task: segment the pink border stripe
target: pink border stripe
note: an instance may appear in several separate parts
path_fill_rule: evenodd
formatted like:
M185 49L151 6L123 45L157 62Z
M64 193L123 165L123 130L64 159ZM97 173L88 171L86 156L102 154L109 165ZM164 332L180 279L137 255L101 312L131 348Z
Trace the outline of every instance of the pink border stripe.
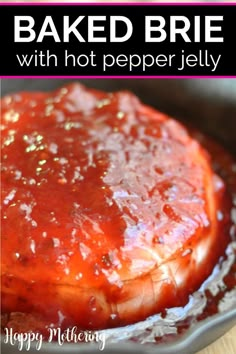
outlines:
M21 79L19 78L26 79L226 79L224 78L231 79L236 79L236 76L218 76L220 75L214 76L189 76L185 75L181 76L173 76L175 75L169 76L166 75L162 76L69 76L63 75L61 76L0 76L0 79Z
M236 2L224 2L226 3L218 2L208 2L210 3L202 2L194 2L196 3L182 2L177 3L175 2L170 2L166 3L162 2L158 3L142 2L117 2L113 3L107 2L99 2L93 3L89 2L83 3L73 3L67 2L69 3L61 2L43 3L37 2L31 3L30 1L26 3L20 2L21 1L13 3L0 2L0 6L10 6L16 6L14 5L21 6L25 5L27 6L31 5L36 6L48 6L52 5L57 6L88 6L86 5L93 6L99 6L103 5L114 6L116 5L121 6L125 6L129 5L134 6L147 6L151 5L158 6L197 6L201 5L206 6L230 6L236 6Z

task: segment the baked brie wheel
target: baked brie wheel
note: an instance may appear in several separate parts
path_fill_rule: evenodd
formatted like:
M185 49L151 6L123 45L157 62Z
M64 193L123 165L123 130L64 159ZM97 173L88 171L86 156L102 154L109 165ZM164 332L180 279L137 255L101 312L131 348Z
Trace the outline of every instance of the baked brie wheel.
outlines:
M190 294L198 288L210 273L226 246L226 242L220 235L226 221L226 211L220 210L225 191L224 182L213 172L209 155L179 122L141 103L133 94L128 92L106 93L86 88L79 84L71 84L51 93L19 93L4 97L2 101L2 224L2 312L8 314L12 328L35 330L54 326L64 328L75 325L82 329L99 329L130 324L171 307L185 305Z

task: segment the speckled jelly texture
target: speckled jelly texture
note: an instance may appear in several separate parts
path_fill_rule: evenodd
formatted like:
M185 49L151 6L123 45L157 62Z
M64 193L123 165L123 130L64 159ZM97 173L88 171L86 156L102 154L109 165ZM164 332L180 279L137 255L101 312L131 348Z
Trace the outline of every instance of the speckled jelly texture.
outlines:
M125 281L143 274L162 262L162 254L167 259L200 230L203 236L211 227L208 215L208 206L205 202L205 172L209 173L207 164L196 163L200 151L208 162L207 154L179 123L139 103L138 99L130 93L106 93L88 90L76 84L58 90L54 93L23 93L6 96L2 101L2 225L3 271L9 282L19 279L32 285L40 281L45 287L60 284L72 286L104 288L111 286L121 289ZM224 185L221 179L214 177L215 189L222 193ZM182 249L182 258L186 257L192 250L190 244ZM227 213L219 209L217 213L219 221L227 219ZM26 310L30 311L27 303Z

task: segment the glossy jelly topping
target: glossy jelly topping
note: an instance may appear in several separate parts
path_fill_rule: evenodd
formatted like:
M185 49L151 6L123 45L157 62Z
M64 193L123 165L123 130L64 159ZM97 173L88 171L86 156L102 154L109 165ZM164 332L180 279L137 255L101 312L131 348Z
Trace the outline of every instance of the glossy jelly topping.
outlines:
M18 93L2 98L2 249L2 310L8 317L10 325L21 330L44 330L49 327L66 327L76 325L80 328L103 328L134 323L166 308L185 304L190 294L197 289L210 273L229 241L231 200L226 195L224 181L213 171L209 154L188 132L180 123L142 104L135 96L128 92L108 93L88 89L78 84L73 84L51 93ZM13 320L20 315L27 320Z

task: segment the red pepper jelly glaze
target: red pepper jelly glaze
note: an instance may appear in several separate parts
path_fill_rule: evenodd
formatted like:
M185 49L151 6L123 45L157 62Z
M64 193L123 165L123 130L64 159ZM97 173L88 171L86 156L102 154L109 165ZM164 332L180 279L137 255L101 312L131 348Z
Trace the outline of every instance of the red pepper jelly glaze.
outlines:
M99 329L129 324L143 319L168 307L181 306L187 302L189 294L196 290L211 272L228 243L230 206L226 201L224 181L212 171L209 155L181 124L143 104L132 94L127 92L107 93L88 89L78 84L73 84L51 93L17 93L2 99L2 285L2 312L8 316L8 325L17 331L36 330L43 332L49 327L60 327L64 329L75 325L82 329Z

